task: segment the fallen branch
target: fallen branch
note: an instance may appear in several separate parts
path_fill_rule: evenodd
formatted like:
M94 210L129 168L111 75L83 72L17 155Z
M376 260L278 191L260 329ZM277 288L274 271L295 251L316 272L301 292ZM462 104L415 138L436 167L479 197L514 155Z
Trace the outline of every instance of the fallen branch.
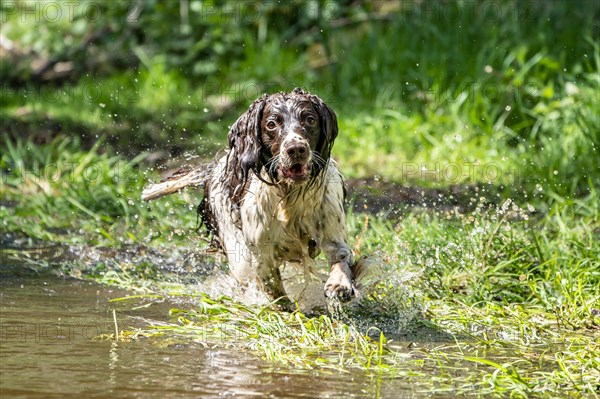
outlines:
M141 197L143 201L150 201L171 194L189 186L203 186L213 167L212 163L205 163L191 169L183 167L158 183L153 183L144 188Z

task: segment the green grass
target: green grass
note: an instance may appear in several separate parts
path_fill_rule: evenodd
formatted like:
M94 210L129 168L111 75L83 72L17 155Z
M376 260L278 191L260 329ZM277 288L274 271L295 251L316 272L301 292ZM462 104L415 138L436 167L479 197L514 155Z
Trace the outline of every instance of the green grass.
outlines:
M193 81L186 76L185 69L171 68L167 55L137 47L132 50L141 63L138 69L98 76L87 76L58 88L36 85L3 91L0 128L14 137L21 137L24 129L60 131L67 135L80 134L89 140L99 134L108 137L110 144L130 158L145 150L163 152L163 159L187 151L209 157L224 144L227 128L262 91L290 90L295 86L304 86L324 98L338 113L342 133L334 153L342 162L349 177L379 174L386 179L403 183L445 186L452 184L485 182L517 188L520 195L543 195L545 203L554 197L585 196L598 186L598 149L600 118L595 110L600 107L599 48L597 39L596 2L583 0L576 8L564 2L492 2L448 4L436 1L422 4L367 5L348 11L348 25L322 20L322 33L299 33L291 40L291 32L303 32L296 25L283 32L271 31L259 34L248 28L239 38L244 46L234 48L239 56L218 73ZM26 29L12 15L6 23L15 41ZM326 67L310 67L326 60ZM44 26L30 27L35 33ZM537 184L544 189L533 192Z
M196 193L192 190L148 206L137 199L147 177L141 163L144 157L127 162L120 156L100 151L101 144L91 151L79 151L77 142L61 139L42 147L27 143L6 142L1 210L5 232L42 240L84 245L81 259L60 264L37 263L38 267L58 266L63 274L123 287L141 294L130 299L146 307L149 302L167 300L175 305L162 321L148 320L148 328L132 329L122 324L120 340L148 337L163 345L185 342L219 345L250 351L270 362L322 372L359 370L378 379L406 378L421 392L553 397L560 395L595 395L599 373L599 349L595 337L600 327L600 284L599 205L595 192L583 198L558 198L544 211L505 199L494 205L476 195L474 210L467 213L437 210L417 210L394 217L350 212L348 224L355 253L370 256L372 266L362 282L361 299L334 316L307 316L299 312L285 313L268 306L247 305L226 296L210 297L196 287L168 277L159 265L182 249L202 252L205 244L194 237ZM126 261L122 257L85 260L86 246L111 246L120 251L137 244L159 250L163 257L139 256ZM60 176L50 179L39 165L65 164ZM103 172L90 180L87 164ZM114 176L117 168L124 175Z
M56 241L116 245L120 243L146 242L154 240L169 239L177 229L175 217L162 218L161 223L154 223L157 209L162 209L158 213L168 214L170 205L187 208L177 196L171 199L174 203L164 201L151 207L141 202L138 194L147 181L146 173L139 170L139 163L146 155L145 153L129 161L122 157L100 151L101 140L89 151L81 150L77 139L60 138L45 146L37 146L32 143L3 141L6 151L2 154L1 165L4 172L1 190L3 200L7 203L0 208L6 233L24 233L33 239ZM189 221L193 220L192 212L183 212L183 218Z
M599 349L596 336L600 326L599 246L595 243L589 219L566 228L568 213L550 215L547 220L538 222L560 227L544 229L534 239L522 222L509 222L511 229L498 229L494 210L469 218L412 214L395 224L372 218L367 229L362 224L363 214L351 217L351 235L364 244L356 249L363 253L369 251L376 262L363 280L362 299L333 317L324 315L308 317L298 311L291 313L280 312L269 306L248 305L226 296L211 297L186 285L143 279L140 273L111 272L97 275L96 280L130 289L134 286L142 295L115 299L145 306L155 301L177 303L170 311L168 321L148 320L148 328L126 329L117 339L151 338L163 345L189 342L234 348L252 352L270 362L325 373L329 371L363 372L377 379L408 379L418 392L428 392L521 397L593 396L600 376ZM486 267L480 267L491 252L500 258ZM482 230L473 235L473 225ZM561 243L568 235L567 246Z
M597 397L600 377L600 350L596 339L600 328L600 170L598 163L600 90L597 3L581 2L577 8L566 2L458 3L462 14L453 20L421 9L398 11L374 4L348 11L346 24L323 21L323 32L292 28L284 33L244 30L235 60L207 78L190 79L184 69L173 68L165 54L137 48L140 64L137 69L79 79L60 88L31 86L5 92L0 100L3 137L0 146L2 240L8 256L28 256L33 267L52 267L67 275L123 287L142 295L128 300L142 305L165 300L173 304L170 314L142 329L125 328L119 339L154 338L158 344L195 342L250 351L270 362L324 373L354 371L371 375L375 382L395 378L409 381L418 393L524 397ZM324 98L337 112L340 131L333 153L347 178L372 178L385 184L368 189L382 198L395 198L388 183L439 191L441 206L407 207L399 213L348 213L349 236L356 254L369 256L372 266L363 281L360 300L329 315L312 316L275 311L271 306L248 305L235 298L198 291L205 276L193 267L208 264L223 272L222 263L205 254L206 242L194 232L200 192L193 189L147 204L138 199L145 183L159 178L160 167L175 155L210 157L225 144L227 128L261 91L289 90L300 84ZM82 258L65 261L34 260L30 252L14 249L25 242L30 248L58 243L74 249ZM493 4L503 12L501 21L490 20L480 11ZM168 266L182 263L192 271L169 273ZM91 256L100 249L114 255ZM460 196L456 209L446 205ZM368 14L377 18L361 22ZM190 253L203 254L191 260Z
M263 307L242 305L226 297L213 299L201 294L189 296L196 305L193 310L171 309L172 322L168 323L149 321L153 326L147 329L125 331L118 339L152 338L164 343L193 342L244 349L255 353L269 361L298 368L316 369L320 372L361 371L377 379L407 378L416 391L460 394L511 395L515 397L527 397L534 394L544 397L552 397L558 393L573 395L593 393L597 386L598 364L598 348L591 335L553 331L553 321L547 318L547 314L538 308L487 306L475 310L442 301L433 301L429 311L427 325L417 327L410 341L388 341L380 331L374 328L364 331L326 316L307 317L298 312L282 313ZM140 296L115 300L139 300ZM500 322L508 328L498 328ZM182 294L170 293L178 298ZM145 300L157 300L153 296Z

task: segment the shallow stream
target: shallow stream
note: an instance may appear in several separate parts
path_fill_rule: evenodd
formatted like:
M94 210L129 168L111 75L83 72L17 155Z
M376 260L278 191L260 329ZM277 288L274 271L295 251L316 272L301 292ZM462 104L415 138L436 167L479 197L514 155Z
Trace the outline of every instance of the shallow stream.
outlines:
M418 397L403 380L383 381L371 378L361 373L341 373L294 369L271 364L249 353L194 344L162 346L151 340L137 340L124 343L98 337L114 333L113 309L117 309L118 322L132 328L141 323L138 318L164 319L167 312L159 307L134 310L109 302L111 298L124 297L128 292L93 283L33 272L21 264L1 265L0 324L1 365L0 370L0 397L5 398L134 398L274 397L305 398Z

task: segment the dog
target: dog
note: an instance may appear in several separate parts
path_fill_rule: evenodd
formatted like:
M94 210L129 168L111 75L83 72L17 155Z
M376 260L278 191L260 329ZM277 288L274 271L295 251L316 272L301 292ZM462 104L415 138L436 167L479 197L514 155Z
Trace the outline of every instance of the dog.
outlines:
M317 96L296 87L292 92L264 95L255 101L249 108L231 127L228 134L228 148L226 154L218 160L205 184L203 199L199 206L199 212L203 223L213 237L213 243L226 254L231 272L237 281L243 284L254 278L266 294L284 308L293 308L291 300L286 296L281 277L280 267L286 263L303 266L305 271L311 271L312 260L323 250L330 264L329 276L324 286L324 295L329 298L336 298L341 302L349 301L354 296L353 279L354 257L347 240L346 218L343 206L346 194L344 180L335 161L331 157L331 149L338 134L337 115Z

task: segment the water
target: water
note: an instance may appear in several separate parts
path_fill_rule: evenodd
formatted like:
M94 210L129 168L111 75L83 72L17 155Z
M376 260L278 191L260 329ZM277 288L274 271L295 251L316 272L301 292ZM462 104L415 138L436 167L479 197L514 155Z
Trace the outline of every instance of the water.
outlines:
M394 397L409 387L398 381L386 384L359 373L354 374L294 369L268 363L248 353L194 344L163 347L150 340L137 340L126 342L96 338L100 335L114 333L112 310L116 308L120 327L134 327L140 323L136 317L165 319L166 308L127 309L124 304L109 303L109 299L124 296L126 292L91 283L30 272L21 265L1 266L0 323L0 397L5 398L157 398L252 397L327 398ZM403 397L411 396L408 390Z
M133 331L138 327L147 329L149 319L161 323L170 322L168 309L174 304L155 302L144 308L134 301L109 302L133 293L81 280L61 278L35 263L35 258L64 259L63 253L52 247L47 251L21 252L34 259L33 263L0 256L0 398L210 398L216 397L299 398L454 398L458 389L480 397L478 390L489 386L481 380L495 371L464 359L469 356L484 357L499 363L519 361L523 373L552 367L553 353L565 348L567 343L513 345L491 348L479 344L467 335L453 335L441 330L407 324L419 309L409 303L420 303L403 285L411 276L393 276L375 267L364 277L362 290L377 290L377 281L393 282L398 288L394 293L394 301L370 302L363 298L355 312L371 315L369 323L377 320L378 315L386 315L386 320L393 320L386 332L390 349L403 359L398 370L392 375L369 373L359 370L300 369L263 360L253 353L228 348L227 342L217 343L192 342L183 344L163 339L113 340L111 336L115 330L113 315L115 310L119 329ZM212 269L199 279L192 278L189 283L201 291L213 290L226 291L220 269ZM88 251L94 259L111 255L113 259L127 258L126 254L111 254L100 251ZM322 297L322 284L317 282L314 295L305 293L306 297ZM523 365L525 355L536 361Z

